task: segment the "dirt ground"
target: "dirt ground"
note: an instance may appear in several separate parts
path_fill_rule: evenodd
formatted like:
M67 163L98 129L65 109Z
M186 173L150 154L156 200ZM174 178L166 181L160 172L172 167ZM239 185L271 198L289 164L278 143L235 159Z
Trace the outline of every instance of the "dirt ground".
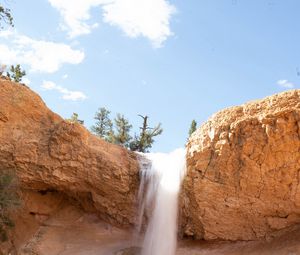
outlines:
M132 233L129 231L118 229L98 219L97 215L84 213L76 207L71 205L66 205L53 216L45 221L38 227L36 232L24 243L18 247L18 254L21 255L115 255L125 255L137 254L127 249L135 246L132 241ZM263 255L276 254L281 255L293 255L300 254L300 227L296 226L285 233L283 232L272 238L270 236L269 241L235 242L229 242L221 241L211 242L187 240L178 242L177 255L237 255L248 254L252 255L256 254ZM138 251L135 247L133 250Z

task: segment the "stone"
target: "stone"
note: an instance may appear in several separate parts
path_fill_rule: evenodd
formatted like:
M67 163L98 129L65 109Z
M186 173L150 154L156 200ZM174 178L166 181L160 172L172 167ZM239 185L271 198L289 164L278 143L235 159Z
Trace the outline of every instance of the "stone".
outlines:
M226 109L215 114L191 136L187 145L187 175L182 186L180 218L181 228L181 234L198 239L251 240L266 237L275 231L286 228L294 224L300 223L300 110L300 90L292 90L239 106Z
M55 191L76 201L85 211L95 212L103 219L115 225L126 227L133 225L136 214L136 208L135 199L138 188L139 170L139 165L135 154L120 146L110 144L90 133L84 126L77 123L70 123L48 109L40 97L26 86L0 78L0 170L10 170L16 172L22 190L42 193L46 194ZM37 208L33 207L32 212L42 219L48 215L50 208L41 205Z

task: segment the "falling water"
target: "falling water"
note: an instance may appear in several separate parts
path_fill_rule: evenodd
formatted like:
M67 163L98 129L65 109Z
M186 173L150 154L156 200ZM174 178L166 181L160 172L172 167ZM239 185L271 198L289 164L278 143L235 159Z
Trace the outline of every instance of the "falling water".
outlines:
M144 215L148 216L148 222L143 243L142 251L142 255L174 255L176 251L177 237L177 222L178 200L178 195L181 181L185 173L185 149L178 149L168 154L154 153L144 154L149 163L141 162L142 167L141 172L141 181L139 193L139 208L138 231L141 232Z

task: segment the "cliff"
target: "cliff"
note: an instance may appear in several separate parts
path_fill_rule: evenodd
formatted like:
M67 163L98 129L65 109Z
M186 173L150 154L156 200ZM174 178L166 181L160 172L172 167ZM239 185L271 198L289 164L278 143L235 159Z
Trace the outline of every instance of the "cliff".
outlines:
M187 145L187 176L183 184L183 193L181 197L182 211L182 232L186 235L204 239L249 240L266 237L275 231L283 229L300 222L300 102L300 90L293 90L248 103L243 105L222 110L214 115L192 135Z
M184 235L195 239L252 240L274 236L279 231L288 231L300 222L300 90L293 90L224 110L215 114L192 135L187 145L187 174L183 182L180 198L180 232ZM81 222L79 218L88 219L97 215L101 219L113 225L124 227L133 226L137 215L136 196L139 184L139 166L136 154L116 145L110 144L93 135L80 124L68 122L48 109L40 97L26 86L0 78L0 171L8 171L15 172L19 180L23 205L20 210L11 215L17 225L11 235L13 242L2 249L6 255L13 245L16 250L20 250L27 254L43 254L40 249L48 249L46 243L53 243L53 246L63 248L54 237L47 239L59 219L62 228L67 228L68 218L72 216L72 226L80 225L85 226L85 221ZM69 210L74 214L68 215ZM89 219L87 225L91 226Z
M15 171L19 179L22 191L35 191L45 194L49 192L58 192L64 196L74 199L87 211L96 212L101 218L114 224L125 226L133 224L135 215L135 196L138 185L138 164L135 155L122 147L110 144L94 136L81 125L76 123L70 123L48 109L40 97L26 86L1 78L0 85L0 169ZM33 207L31 213L39 213Z

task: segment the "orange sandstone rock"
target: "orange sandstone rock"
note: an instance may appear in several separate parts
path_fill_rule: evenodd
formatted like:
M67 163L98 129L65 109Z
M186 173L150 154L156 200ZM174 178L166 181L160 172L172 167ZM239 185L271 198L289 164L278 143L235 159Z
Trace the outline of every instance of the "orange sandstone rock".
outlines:
M244 105L223 110L214 115L192 135L187 145L187 176L183 184L181 218L182 231L187 235L208 240L213 239L240 240L251 240L264 237L276 230L282 229L300 222L300 90L293 90L248 103Z
M101 218L115 224L125 226L133 224L136 212L135 207L135 197L138 186L138 165L135 154L119 146L110 144L89 133L82 125L70 123L64 120L56 114L49 110L38 95L25 86L0 78L0 169L15 170L20 180L21 189L45 192L54 190L62 193L78 201L86 211L97 212Z

